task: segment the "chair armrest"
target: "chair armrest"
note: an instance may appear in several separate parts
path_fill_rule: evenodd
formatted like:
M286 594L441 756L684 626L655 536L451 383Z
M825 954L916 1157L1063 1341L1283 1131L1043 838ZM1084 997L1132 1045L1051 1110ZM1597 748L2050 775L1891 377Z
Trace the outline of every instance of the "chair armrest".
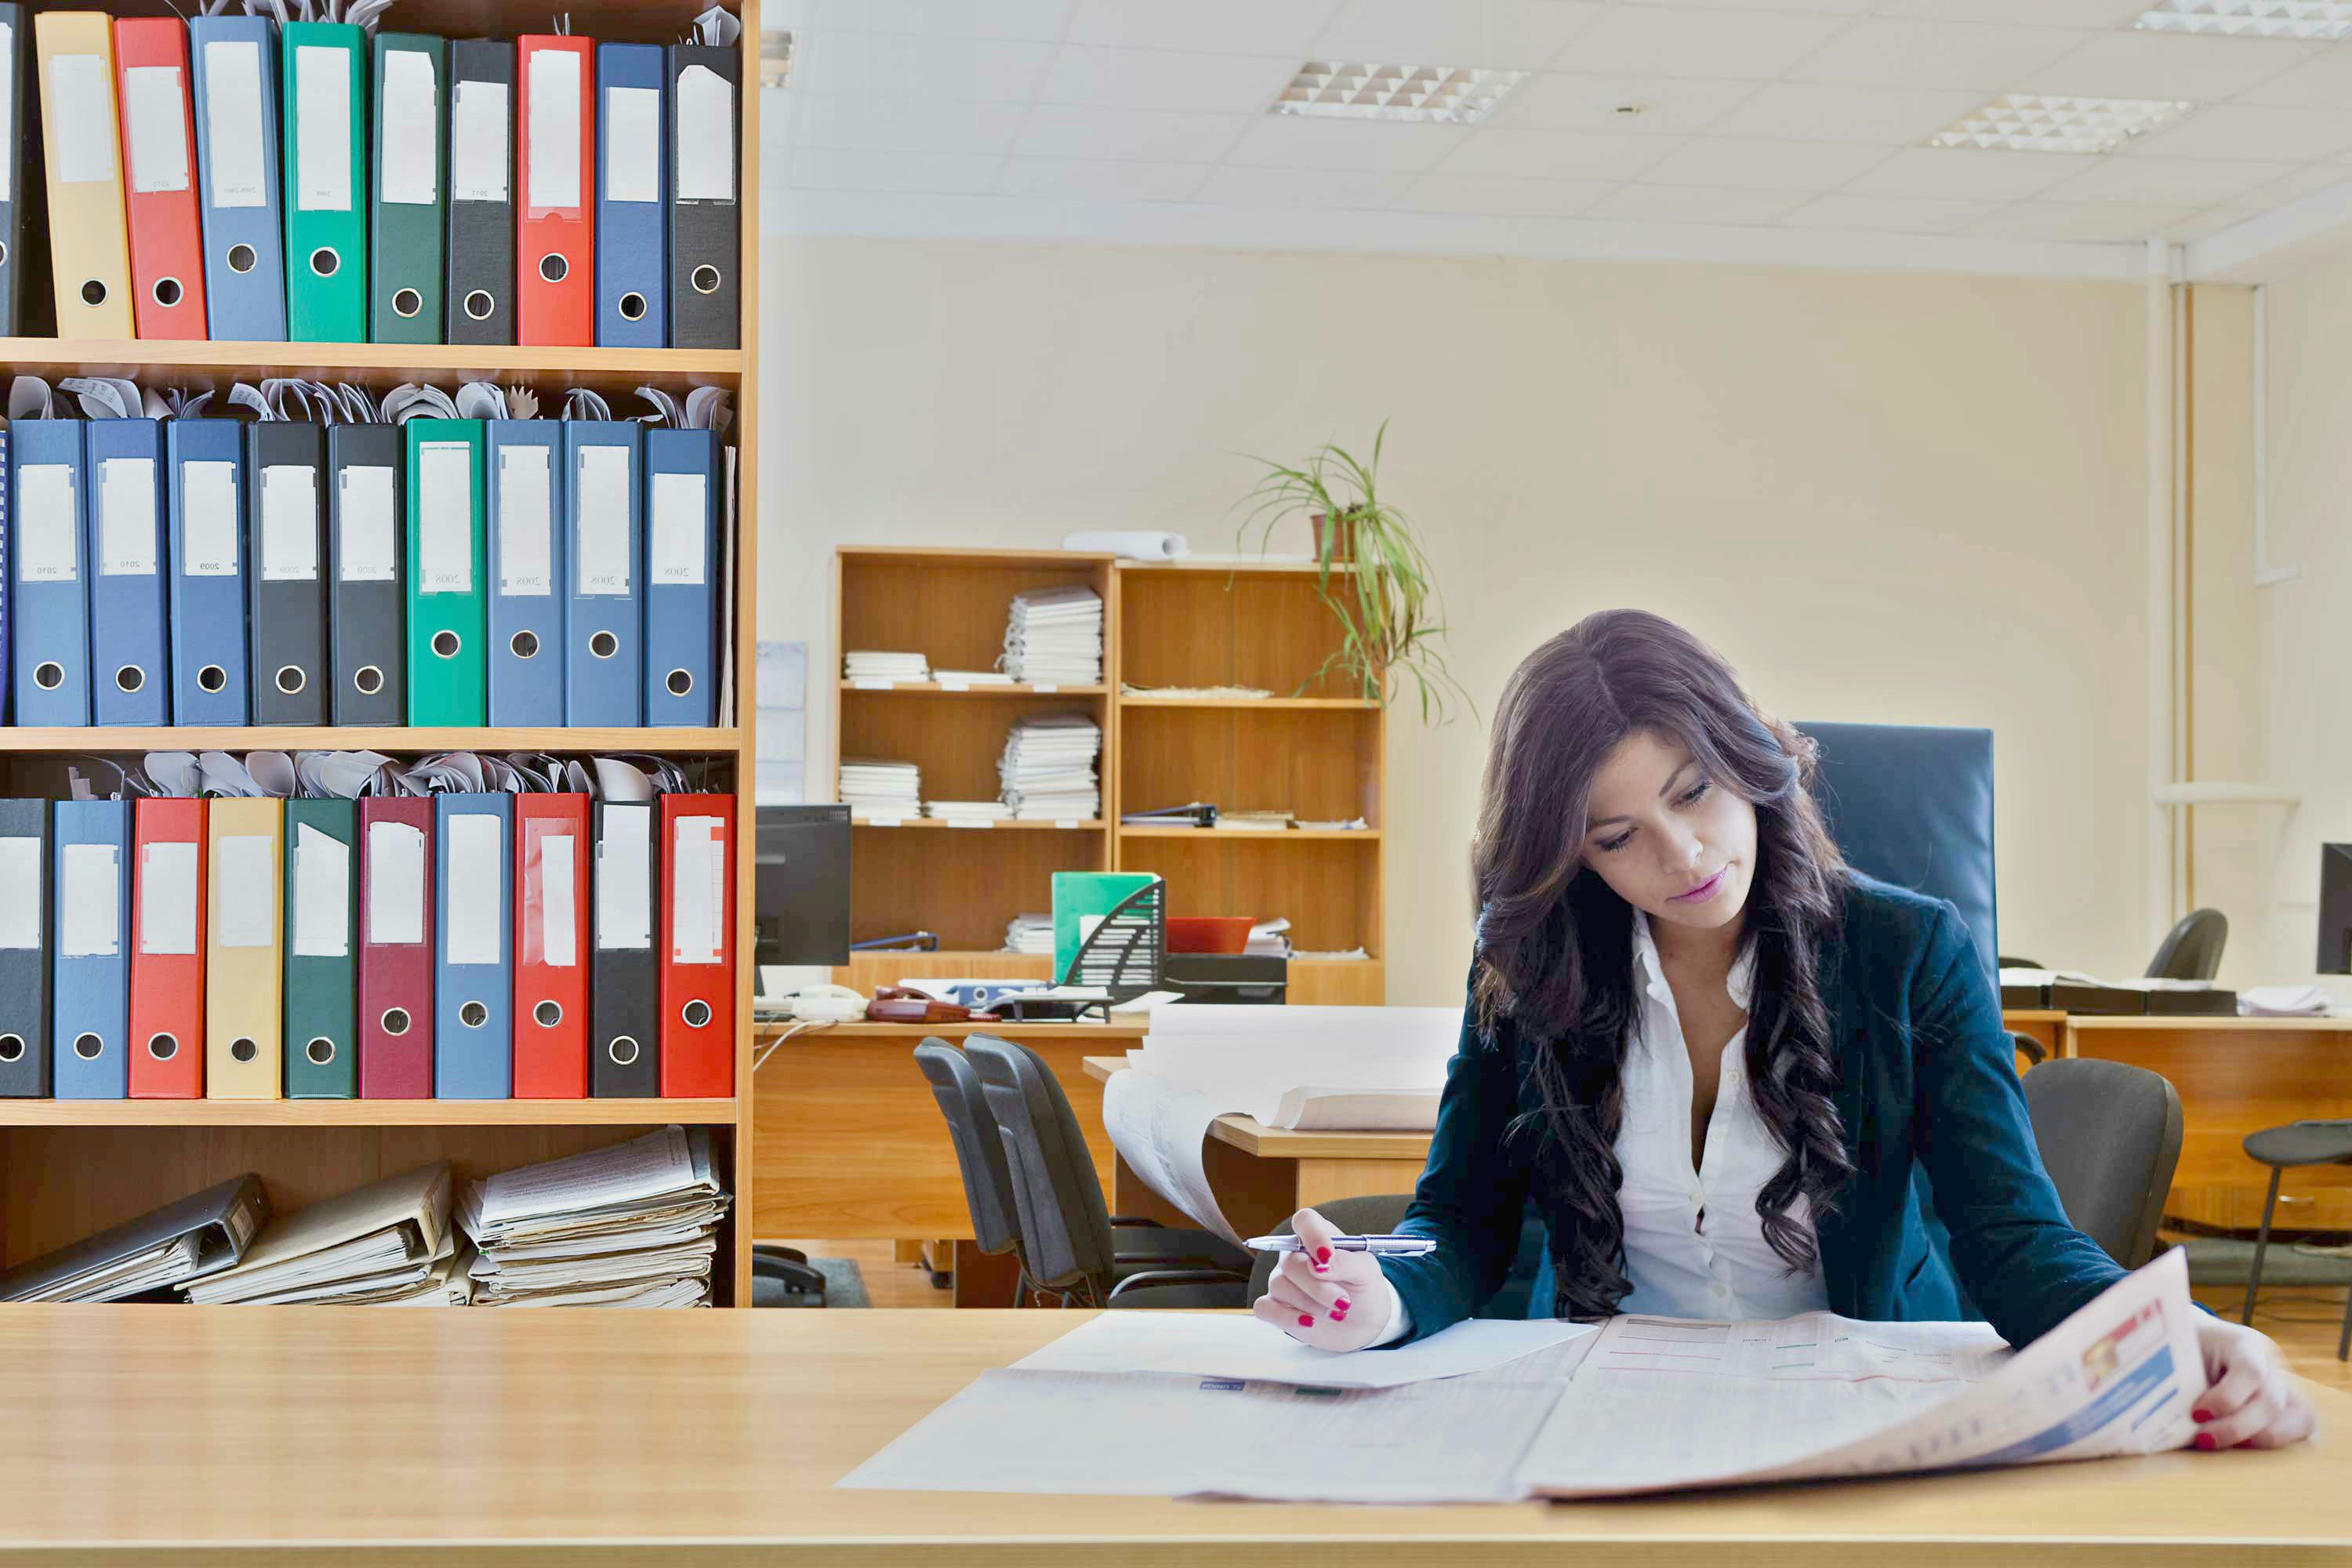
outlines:
M1133 1275L1118 1282L1108 1294L1114 1300L1130 1289L1170 1285L1213 1284L1233 1284L1246 1289L1250 1279L1247 1274L1223 1269L1202 1269L1195 1268L1149 1271Z
M1112 1215L1108 1222L1114 1226L1130 1226L1150 1228L1165 1228L1164 1223L1156 1219Z
M2047 1049L2041 1042L2027 1035L2012 1031L2008 1033L2014 1049L2025 1055L2031 1064L2038 1064L2047 1059L2048 1054Z

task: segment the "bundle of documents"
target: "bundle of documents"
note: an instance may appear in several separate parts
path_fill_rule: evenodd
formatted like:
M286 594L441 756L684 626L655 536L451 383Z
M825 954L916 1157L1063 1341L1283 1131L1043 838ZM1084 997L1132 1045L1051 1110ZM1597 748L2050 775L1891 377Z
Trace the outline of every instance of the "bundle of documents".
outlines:
M843 760L840 770L840 799L852 807L853 817L910 818L920 815L920 770L915 763L892 760L858 758Z
M2250 987L2238 994L2238 1006L2240 1015L2249 1016L2326 1016L2331 1011L2327 992L2316 985Z
M1293 949L1288 932L1291 925L1286 917L1257 921L1253 925L1244 951L1245 956L1265 957L1289 957Z
M1054 918L1050 912L1017 914L1008 925L1005 950L1012 952L1051 957L1055 950Z
M177 1286L235 1267L269 1215L269 1205L258 1177L248 1173L0 1274L0 1300L91 1302L120 1300Z
M1097 766L1101 745L1101 731L1092 719L1078 713L1024 719L1012 730L1000 763L1003 801L1018 819L1090 820L1099 817L1101 802Z
M656 1308L708 1305L718 1226L730 1204L715 1173L708 1129L671 1125L625 1143L499 1174L467 1186L458 1221L478 1251L471 1271L474 1305L495 1307L582 1305Z
M1343 1355L1298 1345L1239 1314L1105 1313L1011 1368L988 1372L839 1483L849 1488L1113 1495L1187 1495L1389 1504L1627 1496L1683 1489L2123 1457L2181 1448L2192 1438L2192 1405L2206 1384L2183 1253L2176 1248L2114 1285L2023 1350L2011 1352L1983 1322L1863 1322L1817 1311L1777 1321L1720 1322L1620 1315L1602 1326L1471 1320L1401 1348Z
M1013 677L1001 670L940 669L933 672L932 679L944 689L951 691L978 687L1008 687L1014 684Z
M845 656L845 676L852 681L922 682L931 679L927 657L921 653L876 650L850 650Z
M189 1285L187 1298L195 1304L414 1304L418 1296L446 1295L457 1244L450 1222L454 1185L450 1163L442 1160L313 1205L269 1223L237 1266Z
M1286 809L1245 811L1222 810L1213 826L1214 830L1239 832L1280 832L1288 830L1292 819L1291 813Z
M935 800L925 803L924 810L928 816L956 825L992 824L1011 817L1011 808L1001 801L946 801Z
M1016 680L1033 684L1090 685L1101 682L1103 650L1103 604L1092 588L1071 586L1026 592L1013 598L1000 666Z

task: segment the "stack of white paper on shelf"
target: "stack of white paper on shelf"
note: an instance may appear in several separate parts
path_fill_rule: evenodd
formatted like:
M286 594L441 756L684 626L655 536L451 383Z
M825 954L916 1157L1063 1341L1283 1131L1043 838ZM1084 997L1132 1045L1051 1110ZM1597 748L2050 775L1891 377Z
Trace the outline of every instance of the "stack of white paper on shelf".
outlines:
M1103 604L1092 588L1074 586L1030 591L1013 597L1001 666L1015 680L1035 684L1090 685L1101 682L1103 650Z
M865 680L921 682L931 679L927 657L920 653L877 650L849 650L845 657L845 677L853 681Z
M1024 719L1011 731L1000 764L1003 801L1018 819L1091 820L1100 816L1100 793L1097 768L1101 742L1101 731L1093 720L1080 713Z
M1288 933L1291 925L1286 918L1276 918L1259 921L1253 925L1244 951L1247 956L1288 957L1292 951L1292 942Z
M1008 925L1005 950L1012 952L1051 957L1055 950L1055 921L1051 912L1018 914Z
M579 1305L655 1308L708 1305L717 1246L716 1229L731 1202L716 1177L708 1130L671 1125L625 1143L505 1173L467 1186L457 1220L478 1251L471 1270L472 1305L486 1307Z
M914 763L885 759L846 758L840 766L840 801L852 806L854 818L909 817L920 815L920 770Z
M275 1219L259 1234L237 1267L189 1284L185 1295L194 1304L414 1304L417 1296L446 1291L457 1243L450 1223L454 1184L450 1163L442 1160Z
M939 669L933 672L932 679L944 689L953 690L973 687L1005 687L1014 683L1014 677L1002 670Z
M1003 801L954 801L935 800L925 803L926 815L951 823L992 823L1007 819L1012 811Z

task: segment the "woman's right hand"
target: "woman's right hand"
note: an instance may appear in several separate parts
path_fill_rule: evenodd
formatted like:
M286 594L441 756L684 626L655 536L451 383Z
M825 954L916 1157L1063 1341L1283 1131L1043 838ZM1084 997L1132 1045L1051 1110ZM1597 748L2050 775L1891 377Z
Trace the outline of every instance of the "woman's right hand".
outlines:
M1388 1331L1392 1297L1377 1259L1367 1252L1337 1250L1329 1245L1336 1231L1316 1210L1307 1207L1294 1215L1290 1226L1302 1243L1300 1251L1282 1254L1265 1294L1253 1304L1254 1314L1304 1343L1334 1352L1354 1351L1376 1342Z

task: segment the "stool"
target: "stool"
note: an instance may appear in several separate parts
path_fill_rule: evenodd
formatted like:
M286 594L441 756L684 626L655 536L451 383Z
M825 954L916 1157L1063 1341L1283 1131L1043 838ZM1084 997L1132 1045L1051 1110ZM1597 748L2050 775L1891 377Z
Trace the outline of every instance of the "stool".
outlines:
M2352 1163L2352 1120L2304 1121L2256 1131L2242 1140L2246 1155L2273 1168L2249 1279L2241 1321L2250 1324L2283 1174L2285 1168L2330 1163ZM2352 1292L2347 1292L2346 1317L2338 1349L2338 1360L2352 1359Z

